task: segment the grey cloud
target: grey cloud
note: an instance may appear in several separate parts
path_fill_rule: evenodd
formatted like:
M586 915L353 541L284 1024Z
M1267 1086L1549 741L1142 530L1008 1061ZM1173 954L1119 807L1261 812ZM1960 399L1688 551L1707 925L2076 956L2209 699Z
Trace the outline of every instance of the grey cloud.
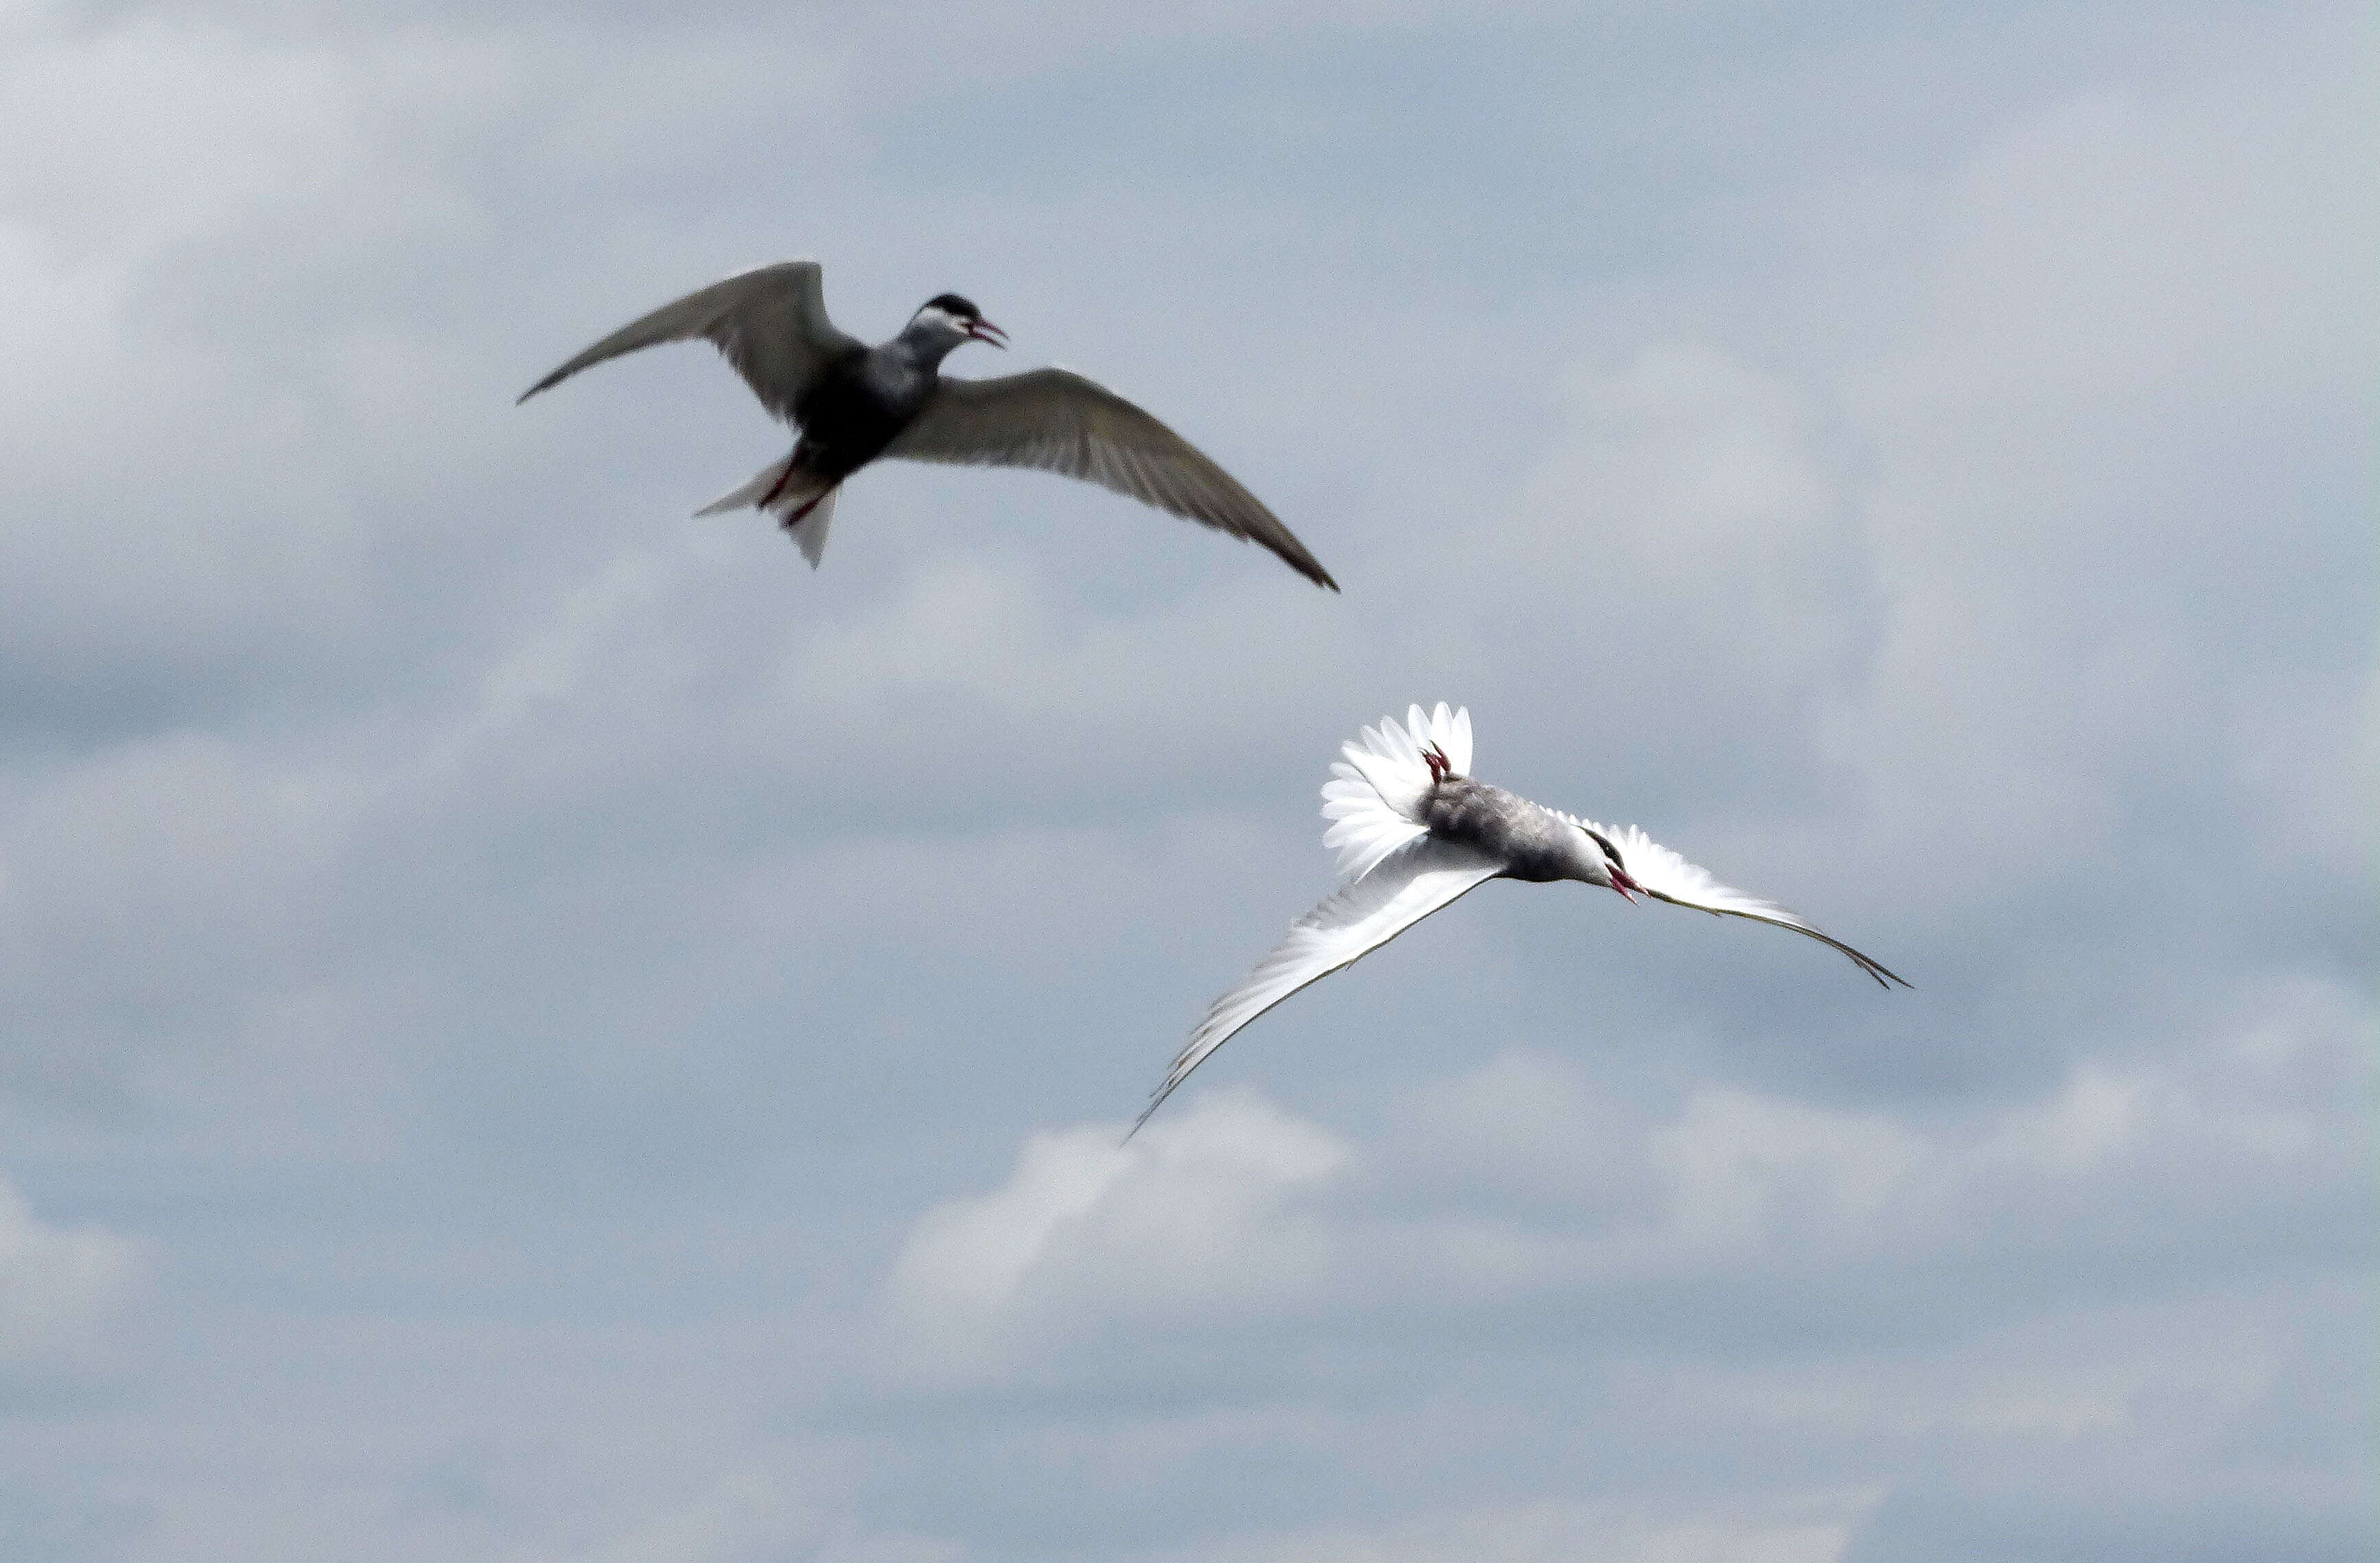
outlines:
M10 1375L69 1368L101 1348L103 1328L112 1315L128 1301L140 1278L141 1264L138 1246L102 1228L58 1228L41 1220L16 1188L0 1182L0 1373Z
M863 1557L1568 1556L1588 1533L1646 1556L2017 1554L2054 1533L2098 1551L2364 1548L2350 1394L2368 1339L2369 1193L2354 1160L2372 987L2361 876L2374 720L2366 520L2369 208L2342 11L1559 14L1353 6L1313 20L1258 5L1205 7L1151 32L1114 10L704 9L664 25L612 10L48 8L10 14L0 131L44 152L3 171L0 499L0 1145L41 1242L85 1231L152 1258L152 1301L122 1311L122 1391L18 1405L0 1434L35 1491L3 1521L56 1557L607 1557L655 1548ZM1194 1162L1193 1196L1149 1175L1046 1241L957 1372L884 1376L881 1296L964 1338L981 1273L901 1258L1009 1183L1023 1145L1082 1155L1135 1105L1191 1016L1328 884L1313 788L1355 723L1440 697L1474 707L1488 774L1552 803L1618 816L1871 946L1921 986L1887 1004L1796 942L1658 909L1499 886L1286 1007L1220 1058L1168 1132L1233 1120L1328 1155L1312 1179ZM1023 342L1142 397L1270 497L1351 588L1327 603L1245 549L1032 475L871 472L816 576L764 528L684 518L782 441L707 353L650 354L516 412L518 387L591 333L718 271L816 251L840 318L872 332L958 285Z
M1170 1335L1250 1314L1398 1311L1397 1299L1428 1299L1424 1315L1571 1294L1585 1304L1713 1292L1685 1308L1703 1328L1730 1336L1749 1292L1794 1294L1799 1309L1838 1313L1833 1330L1880 1327L1865 1290L1881 1280L1928 1292L1993 1278L1935 1327L1967 1331L1985 1319L2104 1294L2119 1256L2154 1273L2214 1247L2230 1254L2232 1278L2361 1266L2369 1255L2325 1237L2354 1206L2341 1192L2352 1175L2352 1037L2369 1018L2350 995L2316 989L2270 994L2157 1065L2081 1064L2056 1088L1990 1116L1937 1127L1705 1085L1666 1110L1630 1106L1547 1059L1513 1058L1421 1092L1400 1110L1394 1148L1363 1151L1265 1105L1213 1097L1196 1116L1119 1150L1111 1123L1036 1136L998 1191L937 1208L912 1235L891 1279L890 1307L929 1367L947 1351L963 1376L1001 1374L1001 1359L1042 1363L1058 1341L1077 1360L1088 1325L1145 1317Z

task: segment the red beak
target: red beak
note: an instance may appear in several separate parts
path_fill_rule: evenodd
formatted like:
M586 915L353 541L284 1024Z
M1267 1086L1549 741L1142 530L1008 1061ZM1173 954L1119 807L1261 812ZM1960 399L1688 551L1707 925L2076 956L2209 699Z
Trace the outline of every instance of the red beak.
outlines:
M1005 348L1007 344L1004 339L1007 333L1001 328L988 321L979 318L969 324L967 333L970 338L999 347Z
M1643 887L1621 867L1614 865L1609 868L1612 888L1633 905L1635 894L1644 893Z

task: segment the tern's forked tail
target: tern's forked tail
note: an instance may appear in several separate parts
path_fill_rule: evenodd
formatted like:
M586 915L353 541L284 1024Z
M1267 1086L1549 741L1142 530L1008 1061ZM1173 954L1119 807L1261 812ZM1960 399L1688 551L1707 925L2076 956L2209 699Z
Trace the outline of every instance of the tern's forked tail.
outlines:
M814 569L820 563L839 488L834 483L825 483L794 471L792 454L761 469L749 481L695 512L697 516L707 516L749 506L759 507L775 515Z
M1422 804L1442 774L1468 774L1471 759L1471 731L1467 710L1451 711L1441 702L1432 712L1412 706L1405 728L1388 718L1342 746L1342 759L1332 766L1332 780L1322 788L1324 816L1333 822L1323 842L1339 853L1341 871L1358 878L1396 850L1427 832L1422 818Z

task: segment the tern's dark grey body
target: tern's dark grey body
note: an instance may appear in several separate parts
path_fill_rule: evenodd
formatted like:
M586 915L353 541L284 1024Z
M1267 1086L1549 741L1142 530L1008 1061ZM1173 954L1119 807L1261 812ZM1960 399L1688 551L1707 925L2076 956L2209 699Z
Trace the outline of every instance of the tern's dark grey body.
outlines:
M1501 788L1462 776L1450 775L1431 787L1421 802L1421 819L1433 838L1476 849L1507 864L1498 876L1530 882L1546 882L1574 878L1600 884L1609 883L1601 851L1581 828L1560 818L1541 806Z
M1002 345L1004 333L965 298L946 293L926 302L896 338L872 347L839 330L826 315L818 263L790 260L735 275L662 307L574 356L523 394L524 401L597 363L664 342L708 339L721 349L768 409L800 431L794 451L697 515L752 506L775 515L814 566L820 560L839 484L879 458L1041 469L1096 483L1179 516L1267 548L1317 585L1337 590L1330 576L1279 519L1229 474L1145 410L1079 375L1053 367L980 381L944 378L939 366L954 348L969 341Z
M800 433L793 456L793 472L831 487L876 459L927 406L938 385L940 363L958 343L916 340L906 333L878 346L846 352L828 361L794 403L794 420Z

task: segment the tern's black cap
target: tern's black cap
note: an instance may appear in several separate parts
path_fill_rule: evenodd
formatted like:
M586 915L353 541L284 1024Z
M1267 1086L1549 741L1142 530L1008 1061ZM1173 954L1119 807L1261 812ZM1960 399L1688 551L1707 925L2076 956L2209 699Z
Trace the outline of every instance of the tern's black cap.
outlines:
M968 299L952 293L944 293L930 299L921 308L939 309L960 319L981 320L981 311Z

